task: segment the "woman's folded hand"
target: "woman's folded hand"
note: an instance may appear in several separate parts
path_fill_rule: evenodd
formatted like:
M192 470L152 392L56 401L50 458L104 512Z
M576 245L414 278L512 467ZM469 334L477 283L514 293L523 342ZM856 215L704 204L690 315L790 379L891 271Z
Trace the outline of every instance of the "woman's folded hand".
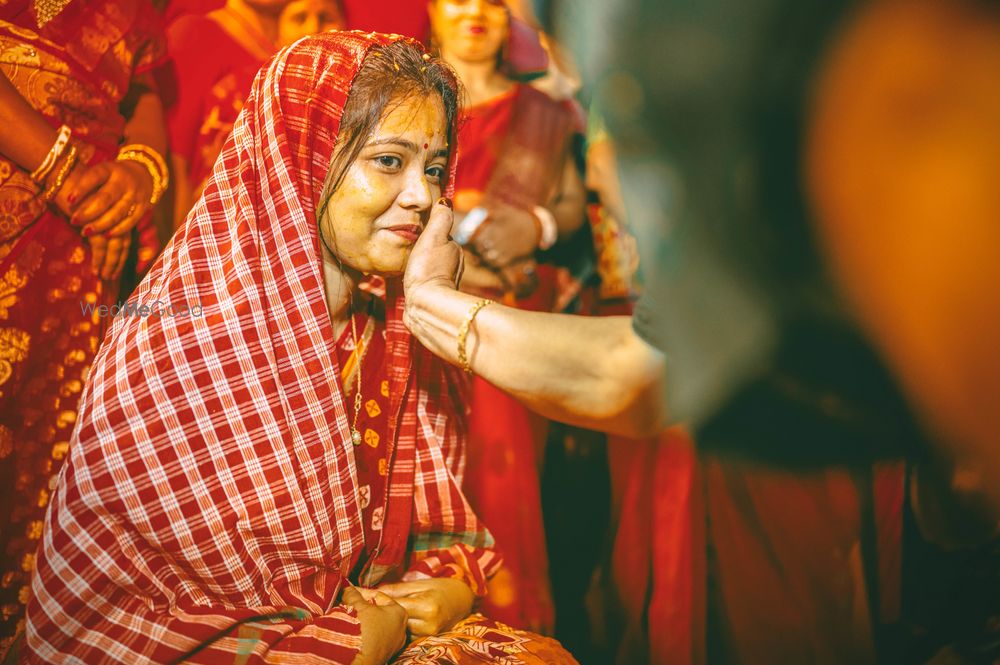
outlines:
M379 586L378 591L392 598L407 611L407 627L413 636L433 635L443 632L468 616L471 612L474 600L474 594L467 584L459 580L447 578L434 578Z
M151 208L150 200L152 185L151 176L142 166L132 162L110 160L94 165L76 165L55 200L56 205L70 217L71 224L83 227L81 233L91 240L93 271L103 279L116 279L120 276L128 254L131 230Z
M361 629L362 647L352 665L383 665L405 646L407 613L403 607L387 595L374 590L350 587L343 589L342 602L356 610Z

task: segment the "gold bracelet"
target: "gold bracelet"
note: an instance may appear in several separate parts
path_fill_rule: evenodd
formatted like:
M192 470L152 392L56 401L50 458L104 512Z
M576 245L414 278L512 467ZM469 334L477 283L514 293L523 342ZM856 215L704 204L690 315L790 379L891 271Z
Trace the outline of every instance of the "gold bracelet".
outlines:
M69 144L70 139L72 135L72 131L67 125L62 125L59 130L55 141L41 164L30 174L30 178L37 184L42 185L62 156Z
M169 185L169 171L163 157L155 150L148 146L140 144L131 144L121 147L116 158L120 161L134 161L142 165L149 173L153 182L153 189L150 199L150 204L154 205L158 202Z
M470 309L458 331L457 338L458 359L461 366L464 371L469 374L473 373L472 369L466 354L466 340L472 324L480 311L487 306L495 303L495 301L490 299L482 299L473 305Z
M51 186L43 192L42 198L47 204L56 196L63 186L68 175L76 163L77 157L77 150L75 146L71 146L62 167L59 169Z

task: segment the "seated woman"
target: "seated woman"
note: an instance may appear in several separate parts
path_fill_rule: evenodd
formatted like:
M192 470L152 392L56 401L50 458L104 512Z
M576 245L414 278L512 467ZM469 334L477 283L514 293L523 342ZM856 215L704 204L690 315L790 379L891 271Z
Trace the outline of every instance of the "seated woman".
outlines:
M147 663L335 663L436 662L573 663L573 659L553 641L508 629L469 612L499 564L490 535L469 508L460 488L464 454L464 409L452 370L416 344L402 324L401 275L411 247L432 214L450 216L447 199L434 203L451 185L458 85L450 70L411 42L372 33L325 33L284 49L258 76L202 198L131 301L138 311L116 320L92 369L66 467L52 498L28 611L26 662ZM408 631L416 640L400 655Z

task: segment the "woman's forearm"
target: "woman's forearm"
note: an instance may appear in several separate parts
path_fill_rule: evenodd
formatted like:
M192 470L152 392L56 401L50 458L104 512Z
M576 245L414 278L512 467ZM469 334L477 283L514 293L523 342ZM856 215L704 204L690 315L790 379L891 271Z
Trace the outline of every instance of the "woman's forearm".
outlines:
M57 139L57 130L50 125L43 116L28 103L3 72L0 72L0 153L25 170L30 172L36 169L45 158Z
M156 91L155 83L150 74L145 74L134 79L127 100L129 111L124 132L125 143L139 143L150 147L166 157L168 145L165 117L160 97Z
M566 158L557 193L549 204L549 208L557 223L559 240L565 240L571 237L580 227L583 223L585 218L586 194L584 183L572 159Z
M524 311L493 304L479 312L466 340L466 354L475 373L518 398L531 409L551 419L628 436L644 436L656 433L665 425L666 417L663 400L664 357L634 334L629 317L584 317ZM407 325L428 349L451 363L458 364L457 332L478 298L439 286L420 289L408 294Z

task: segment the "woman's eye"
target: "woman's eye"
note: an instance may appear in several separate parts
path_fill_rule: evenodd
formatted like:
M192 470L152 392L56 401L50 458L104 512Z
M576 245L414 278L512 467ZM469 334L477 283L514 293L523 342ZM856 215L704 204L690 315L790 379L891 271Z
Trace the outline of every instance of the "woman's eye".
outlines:
M431 181L436 183L440 183L445 177L445 169L440 166L432 166L426 170L426 174Z
M399 157L391 155L383 155L375 158L376 163L381 167L387 170L396 170L402 167L402 161Z

